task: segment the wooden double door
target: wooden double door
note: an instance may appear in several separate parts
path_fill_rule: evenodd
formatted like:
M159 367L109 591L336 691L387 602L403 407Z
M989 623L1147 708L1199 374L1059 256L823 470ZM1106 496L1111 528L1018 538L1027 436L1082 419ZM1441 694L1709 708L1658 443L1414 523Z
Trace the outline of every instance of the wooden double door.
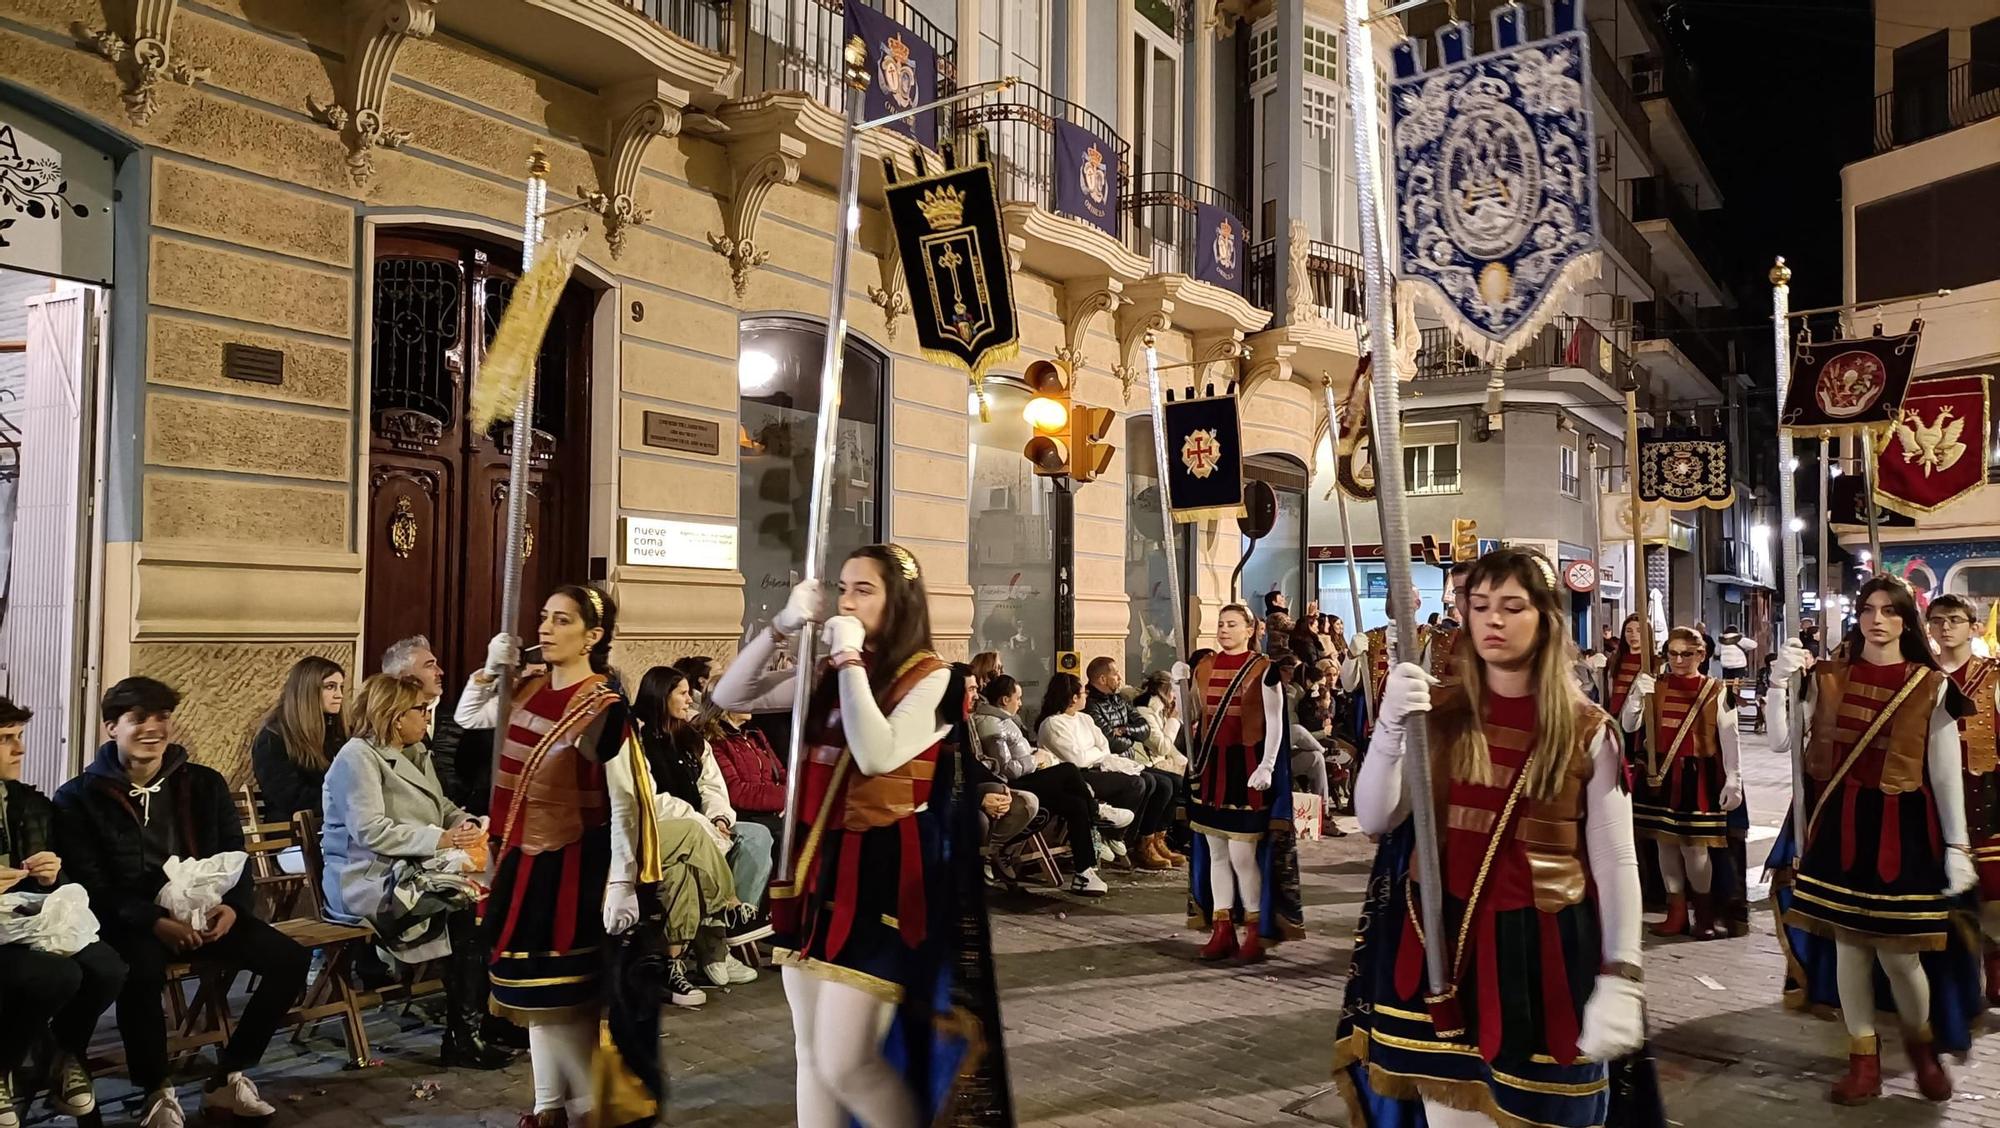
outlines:
M366 613L360 674L377 671L383 650L398 639L420 634L430 638L447 677L447 698L483 662L487 641L505 626L532 638L536 612L552 586L585 579L587 567L590 379L589 322L595 295L572 282L543 341L537 365L525 562L519 605L510 623L501 608L513 426L509 421L479 432L468 421L471 390L518 276L520 254L515 249L417 231L379 236L373 278Z

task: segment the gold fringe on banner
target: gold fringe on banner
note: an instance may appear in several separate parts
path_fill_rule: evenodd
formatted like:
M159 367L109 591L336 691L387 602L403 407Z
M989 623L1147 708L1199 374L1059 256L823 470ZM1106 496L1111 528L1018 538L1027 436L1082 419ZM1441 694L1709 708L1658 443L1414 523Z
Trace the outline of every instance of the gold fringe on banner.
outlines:
M511 419L519 407L553 313L578 258L585 231L576 229L542 240L534 264L518 282L479 369L472 396L471 423L481 433L500 421Z
M1020 352L1020 343L1018 337L985 350L977 368L968 371L969 383L978 403L981 423L990 422L990 402L984 390L984 382L992 367L1018 359ZM966 369L964 359L956 353L938 349L920 348L920 352L926 360L942 366Z

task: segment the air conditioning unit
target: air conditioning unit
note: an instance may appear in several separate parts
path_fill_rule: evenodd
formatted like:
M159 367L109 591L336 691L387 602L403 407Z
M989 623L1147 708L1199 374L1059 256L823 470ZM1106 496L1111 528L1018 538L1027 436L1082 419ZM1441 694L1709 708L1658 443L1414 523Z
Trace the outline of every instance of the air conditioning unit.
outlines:
M1665 93L1664 69L1657 66L1645 69L1635 69L1631 79L1634 92L1640 96L1651 96Z
M1596 159L1597 170L1601 173L1608 173L1612 171L1615 161L1615 147L1610 137L1606 136L1599 136L1596 141L1597 148Z
M1628 330L1635 324L1633 299L1624 295L1611 295L1611 324L1614 329Z
M984 509L988 511L1011 512L1013 508L1011 487L1002 486L989 488Z

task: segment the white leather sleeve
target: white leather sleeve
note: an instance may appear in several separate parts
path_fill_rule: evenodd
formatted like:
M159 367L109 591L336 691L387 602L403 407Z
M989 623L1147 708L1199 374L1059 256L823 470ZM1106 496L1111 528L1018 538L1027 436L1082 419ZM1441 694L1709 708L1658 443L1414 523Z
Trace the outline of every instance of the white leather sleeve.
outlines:
M1266 682L1262 687L1262 701L1265 721L1264 742L1265 748L1258 770L1270 769L1276 778L1276 770L1288 744L1289 728L1284 721L1283 687Z
M501 679L495 678L483 682L477 678L469 678L453 714L455 722L463 729L497 729L500 723Z
M1957 722L1947 709L1950 688L1947 683L1934 707L1931 719L1927 761L1934 803L1938 812L1943 842L1948 846L1969 846L1969 835L1963 793L1963 760Z
M1344 660L1340 666L1340 687L1343 692L1354 693L1360 686L1366 659L1357 655Z
M937 670L923 678L887 716L882 713L864 669L856 663L838 670L842 721L849 749L859 770L867 776L880 775L902 766L951 731L936 725L937 710L953 677L949 668Z
M783 711L790 708L795 695L796 669L771 669L773 661L777 656L777 642L771 630L760 630L740 650L709 691L710 701L729 712L762 713Z
M637 743L628 736L623 753L604 774L611 807L611 864L606 884L635 883L637 874L636 844L638 840L638 819L651 814L650 807L636 793L633 765L626 757L642 755Z
M1642 895L1633 830L1631 797L1623 785L1624 766L1620 743L1608 726L1600 734L1594 751L1592 775L1586 787L1585 839L1587 857L1598 900L1603 962L1641 963Z
M1724 705L1718 712L1718 740L1726 779L1740 779L1740 737L1738 729L1737 710L1731 706Z
M1369 745L1355 789L1355 812L1362 832L1372 835L1386 834L1395 829L1409 813L1404 797L1403 761L1405 736L1403 725L1378 724L1370 738Z
M1618 725L1625 733L1637 733L1644 723L1646 701L1650 700L1650 695L1643 696L1637 692L1636 683L1628 693L1618 717Z

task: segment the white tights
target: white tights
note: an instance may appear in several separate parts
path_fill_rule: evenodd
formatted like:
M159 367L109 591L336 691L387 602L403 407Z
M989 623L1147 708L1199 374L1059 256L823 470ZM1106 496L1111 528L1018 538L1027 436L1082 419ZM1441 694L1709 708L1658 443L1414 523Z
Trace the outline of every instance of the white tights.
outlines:
M1886 973L1899 1017L1908 1031L1919 1031L1929 1022L1929 986L1917 953L1888 951L1836 941L1838 995L1844 1021L1851 1038L1864 1038L1875 1034L1876 999L1874 993L1873 971L1878 960Z
M549 1111L567 1106L572 1117L589 1112L591 1098L593 1054L596 1046L597 1022L587 1021L564 1023L529 1023L528 1030L536 1113Z
M781 975L793 1019L797 1065L798 1128L845 1128L851 1115L867 1128L916 1128L919 1114L911 1095L880 1053L880 1043L893 1013L892 1005L858 988L819 977L801 968L784 967Z
M1656 846L1664 886L1669 894L1679 894L1689 887L1697 894L1707 894L1712 887L1713 869L1709 849L1701 846L1685 846L1658 840Z
M1454 1108L1425 1099L1423 1103L1425 1118L1428 1128L1487 1128L1493 1123L1484 1113Z
M1205 834L1211 879L1212 909L1215 920L1225 919L1238 900L1239 886L1241 891L1241 904L1246 914L1260 912L1262 890L1261 875L1256 856L1256 842Z

